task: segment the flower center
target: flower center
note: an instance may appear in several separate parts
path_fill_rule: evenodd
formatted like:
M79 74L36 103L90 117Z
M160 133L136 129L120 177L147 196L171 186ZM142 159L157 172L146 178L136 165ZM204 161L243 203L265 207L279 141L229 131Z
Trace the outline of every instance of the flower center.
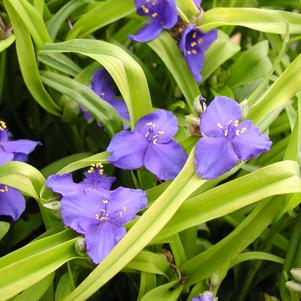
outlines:
M110 202L106 199L104 200L102 200L102 201L104 208L100 208L100 212L95 214L96 219L101 221L102 222L109 220L109 217L107 213L107 204Z
M157 7L157 0L145 0L144 4L140 6L141 10L145 13L145 15L149 16L153 18L156 18L158 16Z
M0 185L0 193L3 193L8 192L8 186L1 184Z
M98 163L94 164L91 164L91 166L88 170L87 172L90 174L94 173L95 170L98 170L98 173L101 175L103 175L104 172L102 163Z
M0 120L0 131L3 131L7 129L6 123L4 121Z
M148 130L145 135L145 136L149 142L153 142L153 144L156 144L159 135L163 135L164 133L164 131L157 131L156 133L154 129L156 126L157 125L152 122L149 122L145 124L148 126Z
M198 47L198 46L202 44L203 40L204 39L200 38L197 31L194 31L187 40L186 47L187 53L188 55L197 54L199 50Z
M230 120L224 127L221 123L217 123L217 127L223 130L224 136L231 140L240 135L246 133L247 129L245 127L240 129L238 129L239 124L239 120L235 120L233 123L233 120Z

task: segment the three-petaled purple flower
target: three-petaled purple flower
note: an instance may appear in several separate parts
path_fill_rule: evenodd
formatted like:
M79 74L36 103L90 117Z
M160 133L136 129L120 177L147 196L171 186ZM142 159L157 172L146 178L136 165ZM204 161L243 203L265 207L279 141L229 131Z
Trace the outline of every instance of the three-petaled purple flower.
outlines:
M108 158L110 163L120 168L132 170L137 169L143 166L148 170L154 174L161 180L169 180L175 178L182 168L187 159L187 155L184 150L173 138L178 130L178 123L177 119L171 112L161 109L145 116L138 120L135 131L122 131L116 134L112 139L107 149L112 154Z
M201 30L193 25L189 24L184 31L179 42L179 46L181 50L196 81L199 82L203 79L200 73L202 69L205 58L204 52L208 49L211 44L217 39L217 30L212 30L206 33Z
M14 140L16 141L11 140L11 136L7 129L5 122L1 121L0 122L0 165L4 164L11 161L20 161L24 162L27 160L28 154L32 152L38 144L41 144L38 142L25 139Z
M130 121L128 110L126 105L123 100L116 97L114 82L112 78L108 72L102 67L94 73L92 80L91 85L92 90L101 98L113 106L121 118L127 121ZM81 107L83 113L83 117L87 120L91 118L91 114L85 108ZM128 126L124 124L124 128L128 128Z
M146 42L151 40L157 37L163 29L169 29L173 27L176 23L178 19L178 15L175 0L135 0L135 4L139 15L146 16L150 18L150 23L147 24L134 35L129 35L129 39L134 40L140 42Z
M207 291L203 293L198 296L193 298L192 301L212 301L214 300L213 293L209 291Z
M268 137L261 132L258 128L254 126L252 120L247 120L240 122L242 118L242 113L239 104L227 97L222 96L215 97L201 117L200 126L200 130L203 137L197 142L195 152L195 158L196 172L205 179L210 179L215 178L223 174L233 168L239 160L245 161L259 156L260 154L269 150L272 143Z
M0 120L0 165L4 164L11 161L20 161L25 162L27 159L29 153L32 152L39 143L39 142L24 139L14 140L16 141L11 140L11 136L7 129L6 123ZM25 209L25 200L21 193L16 189L12 187L6 185L0 184L0 215L8 216L11 217L13 221L17 221Z
M99 167L93 168L85 174L85 179L81 182L77 184L73 182L71 176L64 175L57 177L52 175L47 181L47 186L53 190L62 194L61 205L61 213L64 224L70 227L77 232L84 235L88 254L94 263L97 264L101 262L126 233L126 229L123 225L133 220L136 216L137 212L145 208L147 204L147 199L144 191L137 189L132 189L120 187L111 191L109 190L114 180L112 177L108 178L103 175Z

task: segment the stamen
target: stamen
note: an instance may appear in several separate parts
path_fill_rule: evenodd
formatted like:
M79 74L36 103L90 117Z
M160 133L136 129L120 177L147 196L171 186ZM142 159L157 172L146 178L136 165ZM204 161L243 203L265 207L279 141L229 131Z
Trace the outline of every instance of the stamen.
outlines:
M103 92L101 92L100 95L103 96L106 94Z
M157 143L157 139L156 137L153 141L153 144L156 144Z
M107 211L105 209L101 208L100 210L105 213Z
M149 9L143 5L142 4L141 8L145 13L149 13Z
M106 219L106 217L102 217L98 220L103 221L107 220Z
M99 214L95 214L96 219L99 219Z
M203 39L199 38L198 40L198 44L201 44L203 41Z
M192 42L191 45L191 47L194 47L198 44L196 42Z
M8 192L8 187L5 185L3 189L0 189L0 193Z
M122 212L119 213L121 219L122 217L123 219L123 215Z
M187 50L189 51L187 51L188 55L191 55L191 51Z
M240 133L246 133L247 129L245 127L241 129Z
M123 207L123 208L124 213L127 209L126 207Z
M240 130L237 129L235 133L236 133L236 136L239 136L240 134Z
M197 54L197 51L193 49L193 50L190 51L194 54Z
M106 204L110 201L106 200L103 200L102 203L104 204Z
M228 130L225 130L224 132L224 136L228 136Z
M149 136L150 132L147 132L145 135L146 138Z
M196 38L197 34L195 31L192 35L193 38Z
M239 120L235 120L234 123L235 127L238 127L239 123Z
M158 14L156 12L152 14L153 19L154 18L158 16Z
M158 134L164 134L164 131L158 131Z
M147 122L146 125L151 127L155 127L156 125L152 122Z
M154 0L152 3L153 7L154 6L157 4L156 0Z
M221 129L223 128L222 124L221 123L217 123L217 127Z
M0 130L2 131L6 129L7 127L5 122L1 120L0 121Z

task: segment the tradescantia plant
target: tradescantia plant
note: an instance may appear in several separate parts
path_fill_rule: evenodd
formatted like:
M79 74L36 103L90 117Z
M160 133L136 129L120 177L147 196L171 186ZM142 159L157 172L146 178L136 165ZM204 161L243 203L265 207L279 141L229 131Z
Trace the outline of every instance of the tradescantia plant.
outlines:
M299 207L301 196L300 162L301 74L300 38L301 28L300 1L241 1L159 0L51 1L3 0L0 9L0 271L0 300L7 300L188 300L285 300L300 300L298 272L301 267L301 217Z

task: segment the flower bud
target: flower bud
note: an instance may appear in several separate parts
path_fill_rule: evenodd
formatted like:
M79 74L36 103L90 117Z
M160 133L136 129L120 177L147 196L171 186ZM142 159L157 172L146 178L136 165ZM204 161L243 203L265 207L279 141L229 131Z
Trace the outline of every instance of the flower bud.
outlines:
M86 250L86 246L85 239L83 237L79 237L76 241L74 246L75 248L76 253L80 254L81 256Z
M205 111L207 107L206 103L206 99L200 95L199 95L194 99L193 106L194 110L199 117L204 111Z
M60 215L61 209L61 202L59 201L52 201L54 202L50 202L43 204L43 206L51 210L52 210L56 217L61 218L61 213Z
M295 280L299 283L301 284L301 269L299 268L292 268L290 271L290 272L294 279Z
M199 127L200 122L200 118L192 114L188 115L186 117L186 122L191 126L195 127Z
M243 100L240 104L242 112L243 119L248 115L250 108L249 104L248 104L247 100Z
M285 284L287 289L290 291L294 292L301 293L301 284L298 283L292 280L291 281L287 281Z

